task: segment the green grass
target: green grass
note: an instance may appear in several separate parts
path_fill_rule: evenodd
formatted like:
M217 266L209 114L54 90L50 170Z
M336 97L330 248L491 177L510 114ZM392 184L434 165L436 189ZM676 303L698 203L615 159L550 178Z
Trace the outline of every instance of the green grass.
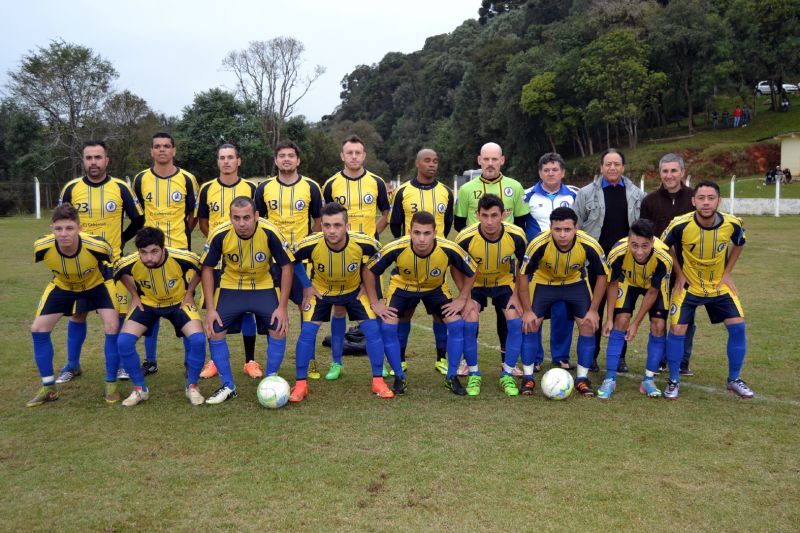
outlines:
M192 408L183 396L182 349L167 325L160 334L159 373L150 380L151 400L131 409L103 403L102 326L92 318L83 358L84 375L61 389L59 401L33 410L23 406L39 387L27 328L48 273L30 260L31 242L46 230L46 223L28 218L1 219L0 306L7 330L3 345L4 397L0 405L0 498L3 530L43 531L224 530L547 530L739 530L796 531L800 513L800 459L797 446L797 417L800 395L795 383L798 336L795 332L799 296L800 218L747 217L748 244L734 274L748 318L748 356L743 375L760 397L744 402L722 393L726 373L724 329L700 317L692 366L698 375L686 379L679 402L648 400L638 394L636 376L623 377L611 402L575 398L551 403L539 395L506 399L496 386L499 369L493 313L485 313L480 336L484 391L477 399L456 398L442 387L441 377L434 374L430 319L418 313L409 348L410 390L405 397L383 401L369 395L369 375L366 358L345 358L345 376L340 382L311 382L308 402L274 411L258 407L254 384L243 377L240 339L229 338L240 397L215 407ZM643 371L646 331L630 346L628 360L634 374ZM64 362L64 324L54 332L57 366ZM290 347L281 374L291 379L294 357ZM324 372L330 352L319 346L318 357ZM206 396L219 385L213 380L200 384ZM297 329L297 312L292 312L292 347Z

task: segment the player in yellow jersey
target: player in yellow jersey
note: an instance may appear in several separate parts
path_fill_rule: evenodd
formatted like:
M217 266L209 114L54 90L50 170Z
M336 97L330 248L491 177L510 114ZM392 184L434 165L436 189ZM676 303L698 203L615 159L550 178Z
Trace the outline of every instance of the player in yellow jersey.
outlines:
M174 139L169 133L157 132L152 136L150 153L153 161L153 166L137 174L133 181L133 189L144 211L145 217L145 225L160 228L165 234L167 246L187 250L191 249L191 233L197 223L194 215L198 188L197 181L193 174L176 166L174 162L176 148ZM152 329L150 335L145 337L145 360L142 365L145 375L157 372L156 346L159 326L157 323ZM188 342L184 337L184 351L187 357L190 349Z
M362 271L367 260L376 254L380 247L376 240L358 232L347 231L348 222L346 209L340 204L331 201L322 208L322 233L316 233L300 241L295 247L295 261L309 261L313 272L311 284L313 294L303 312L303 321L296 347L296 382L288 401L295 403L303 401L308 394L308 364L315 351L316 337L322 322L328 322L334 305L342 306L347 310L350 319L358 322L366 337L367 350L372 370L372 392L382 398L392 398L396 392L403 393L405 389L405 382L401 380L395 392L389 390L382 378L384 352L379 323L374 312L370 308L367 296L361 293ZM342 371L342 364L334 362L326 379L337 379ZM300 269L301 278L306 270Z
M568 316L574 319L579 331L577 350L578 360L576 389L583 397L594 397L594 392L587 374L593 360L595 341L594 333L599 327L598 307L605 293L608 274L603 252L598 242L586 233L578 230L576 213L570 207L558 207L550 213L551 229L537 235L528 245L520 274L517 278L517 288L523 310L523 333L529 337L528 342L523 339L523 371L526 376L532 376L535 348L541 341L541 325L555 302L566 302ZM593 274L596 278L595 286L590 286L588 279ZM529 286L528 276L532 276L533 288ZM532 290L532 297L526 298L521 295L530 295Z
M464 314L464 356L468 369L469 378L466 389L468 395L477 396L480 392L482 378L478 369L478 344L477 337L480 312L485 309L490 298L495 308L503 313L508 325L507 336L504 342L506 349L500 384L507 396L516 396L519 392L512 374L521 352L522 335L521 307L515 292L515 281L524 257L527 244L524 231L519 227L503 221L504 204L497 195L488 194L481 197L478 203L478 223L468 226L456 237L455 242L467 252L476 265L476 280L471 292L472 305ZM523 394L532 394L535 385L532 374L523 378L522 385Z
M464 351L464 324L462 313L470 298L470 292L475 280L474 265L470 257L461 247L450 241L436 236L436 221L434 215L426 211L418 211L412 216L409 236L404 237L390 243L371 259L363 273L364 285L374 311L383 321L381 329L386 355L398 381L405 378L400 359L400 350L397 333L399 318L422 302L429 314L437 314L447 326L447 347L448 367L445 384L456 395L466 395L466 391L458 379L457 368ZM395 263L396 267L391 277L386 303L378 299L377 282L381 274ZM446 279L448 269L454 272L453 276L459 289L459 296L452 298Z
M107 282L107 263L112 260L113 250L106 241L81 232L78 210L70 204L62 204L54 209L51 219L52 233L36 241L34 246L35 262L43 262L54 276L42 294L31 329L34 357L42 382L42 386L36 396L26 403L29 408L58 399L53 368L53 348L51 333L61 317L76 312L85 313L95 309L103 321L105 335L106 385L106 400L110 402L117 401L116 383L119 360L117 349L117 335L119 327L118 313L115 306L113 284Z
M227 333L240 332L242 319L248 312L256 316L258 334L268 334L266 372L268 376L276 374L284 355L288 325L287 305L293 276L293 256L279 230L266 220L260 219L253 200L247 197L236 197L230 205L230 222L220 226L210 235L202 261L202 282L204 295L215 295L214 270L222 260L222 271L216 298L204 298L206 308L205 327L211 354L222 381L222 386L205 401L210 404L217 404L237 395L230 366L228 347L225 338ZM269 266L272 259L282 267L280 295L276 293Z
M670 378L664 393L665 399L678 399L680 384L680 365L683 353L686 330L693 319L697 307L704 305L712 323L723 322L728 330L727 356L728 360L727 389L742 398L752 398L755 394L739 376L746 354L746 328L744 314L731 273L745 245L745 233L741 218L718 211L721 200L719 187L714 181L704 180L697 184L693 198L694 212L674 218L661 238L671 249L676 277L670 309L671 324L666 349Z
M650 319L650 334L648 342L645 376L639 390L649 397L661 397L661 391L655 386L654 377L665 350L665 322L669 300L668 288L672 267L672 261L667 248L662 241L654 237L653 225L649 220L639 219L631 225L628 236L613 246L607 258L610 277L607 289L607 319L603 328L603 335L609 338L607 349L607 369L605 378L597 392L598 398L609 399L616 388L616 375L624 343L634 339L646 313ZM644 297L635 319L631 320L638 297Z
M238 149L234 144L224 143L217 150L217 164L220 172L219 177L202 185L198 197L196 216L201 231L206 238L221 225L229 221L229 207L232 200L240 196L254 198L256 186L240 177L241 157ZM243 372L253 379L261 378L264 374L255 359L256 327L255 318L251 313L243 318L242 329L245 357ZM211 378L217 374L215 363L210 358L200 375L204 379ZM215 270L217 284L221 270Z
M119 336L118 343L120 359L130 374L133 389L129 397L122 402L122 406L133 406L149 398L149 393L135 348L138 338L162 318L171 322L178 337L188 337L191 348L186 365L187 377L185 394L192 405L200 405L205 402L197 386L205 355L205 338L199 313L194 301L193 292L200 279L196 275L188 287L186 281L187 273L200 273L199 258L192 252L165 246L165 235L159 228L145 227L137 233L135 241L138 252L120 259L115 267L115 277L125 285L131 296L131 305Z
M103 141L86 141L83 146L82 159L85 175L69 182L61 191L59 203L72 205L78 210L85 233L102 238L112 246L114 261L121 256L124 243L133 237L144 222L141 208L128 184L107 174L109 160L107 148ZM67 329L67 361L56 379L57 384L65 383L81 374L80 357L82 346L86 336L86 313L79 312L71 315ZM121 312L120 323L127 308L127 295L120 285L116 291L115 299ZM125 215L131 221L123 231ZM120 368L120 377L124 379L127 375Z

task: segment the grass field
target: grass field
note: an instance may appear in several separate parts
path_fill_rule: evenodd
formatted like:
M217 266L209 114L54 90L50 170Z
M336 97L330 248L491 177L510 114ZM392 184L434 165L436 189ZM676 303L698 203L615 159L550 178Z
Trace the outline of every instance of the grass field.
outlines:
M498 388L499 369L493 313L486 313L480 335L484 390L479 398L459 398L446 391L434 370L430 320L417 315L409 349L410 389L405 397L382 401L370 395L367 358L345 358L345 377L337 382L312 382L309 401L275 411L264 410L255 401L255 384L241 374L241 341L229 338L240 397L220 405L192 408L183 396L182 346L166 326L160 334L159 373L150 379L151 400L131 409L103 402L102 332L98 319L91 319L83 360L84 376L62 387L59 401L31 410L24 405L39 387L28 327L48 274L31 260L31 242L46 231L46 223L29 218L0 219L1 310L7 330L3 344L4 397L0 405L0 527L4 531L262 530L408 530L429 531L478 530L797 531L800 515L799 390L794 387L800 338L795 331L800 305L800 218L747 217L748 243L734 274L748 318L748 355L743 375L759 396L746 402L725 395L725 331L700 315L692 365L697 376L685 379L679 402L644 399L637 391L647 337L644 329L628 351L632 375L619 377L619 389L610 402L573 397L564 402L549 402L540 395L507 399ZM293 334L281 374L292 379L298 313L292 311ZM57 369L65 360L64 323L54 333ZM318 355L324 373L330 352L319 346ZM206 396L218 387L218 380L200 384Z

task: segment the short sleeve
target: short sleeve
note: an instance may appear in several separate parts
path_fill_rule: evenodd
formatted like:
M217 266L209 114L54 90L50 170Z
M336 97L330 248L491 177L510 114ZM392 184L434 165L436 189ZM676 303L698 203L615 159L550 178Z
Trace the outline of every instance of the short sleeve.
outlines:
M322 206L323 204L321 191L318 184L312 180L308 180L310 192L310 205L309 210L310 216L314 219L320 218Z
M223 231L212 236L212 239L207 243L206 248L201 260L203 266L215 267L220 261L222 254L222 245L227 233Z
M267 238L269 250L276 263L281 267L294 262L294 257L289 248L287 243L280 234L268 228L264 228Z
M378 189L377 202L378 209L382 212L390 209L390 205L388 196L388 192L386 184L381 178L375 177Z

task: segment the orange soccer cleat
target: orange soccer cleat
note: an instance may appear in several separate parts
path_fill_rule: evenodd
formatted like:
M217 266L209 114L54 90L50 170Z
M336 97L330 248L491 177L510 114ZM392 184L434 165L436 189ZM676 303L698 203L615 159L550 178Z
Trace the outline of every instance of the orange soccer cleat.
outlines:
M372 392L381 398L392 398L396 395L389 388L384 381L382 377L373 377L372 388Z
M213 360L209 359L209 360L204 366L199 376L199 377L203 379L207 379L216 376L218 373L218 371Z
M263 377L263 373L259 365L254 359L245 363L243 369L244 373L248 375L251 379L257 379Z
M292 403L299 403L303 401L308 395L308 389L306 380L297 380L295 385L292 389L288 401Z

